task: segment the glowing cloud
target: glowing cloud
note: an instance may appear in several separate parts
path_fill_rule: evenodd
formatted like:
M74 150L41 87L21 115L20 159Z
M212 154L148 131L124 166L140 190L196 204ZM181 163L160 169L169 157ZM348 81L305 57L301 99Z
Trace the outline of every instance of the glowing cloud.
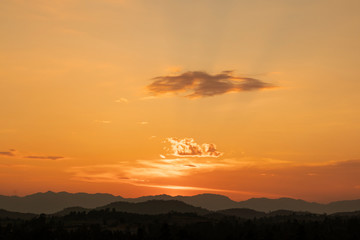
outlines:
M173 155L179 157L218 157L222 155L222 153L217 151L216 149L216 145L211 143L209 144L205 143L201 145L197 144L194 140L193 138L186 138L182 139L172 138L167 138L167 139L171 144L171 148L173 152Z
M200 71L189 71L182 74L173 76L161 76L153 78L153 82L146 87L152 95L157 95L169 93L183 93L185 97L191 98L208 97L233 92L252 91L276 87L271 84L263 82L260 80L252 78L234 76L232 71L224 71L218 74L213 75Z
M217 169L233 169L238 163L231 160L223 160L220 162L211 161L205 158L198 159L196 160L188 158L167 159L144 160L138 160L135 162L120 162L116 164L95 165L72 167L67 171L72 173L75 180L90 182L113 182L134 184L135 185L140 183L148 185L150 180L165 178L176 178L190 175L201 172L208 172Z

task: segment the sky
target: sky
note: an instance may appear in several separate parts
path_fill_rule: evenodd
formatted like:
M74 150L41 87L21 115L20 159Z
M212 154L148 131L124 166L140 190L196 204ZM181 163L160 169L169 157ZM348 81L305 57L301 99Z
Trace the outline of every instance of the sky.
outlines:
M22 196L38 192L55 191L106 193L128 197L163 194L176 195L192 195L204 193L222 194L239 201L255 197L279 198L288 197L320 202L360 198L360 68L360 29L359 0L310 0L297 1L279 0L200 0L196 1L156 0L1 0L0 8L0 194Z

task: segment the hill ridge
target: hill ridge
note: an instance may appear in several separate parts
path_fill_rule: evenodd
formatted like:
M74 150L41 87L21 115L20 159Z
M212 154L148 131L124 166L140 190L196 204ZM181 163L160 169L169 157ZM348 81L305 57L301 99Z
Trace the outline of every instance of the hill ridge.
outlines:
M352 200L345 200L333 202L325 204L313 202L309 202L301 199L283 198L274 199L266 198L253 198L243 201L234 201L226 196L217 194L205 193L192 196L172 196L165 194L149 196L144 196L137 198L125 198L106 193L95 193L97 194L60 192L46 191L48 192L40 192L21 197L19 196L8 196L0 195L0 209L23 213L54 213L70 207L79 207L91 209L104 206L111 203L120 201L134 203L145 202L149 200L175 200L180 201L192 206L214 211L236 208L246 208L264 212L280 210L301 211L315 213L320 213L351 212L360 210L360 199Z

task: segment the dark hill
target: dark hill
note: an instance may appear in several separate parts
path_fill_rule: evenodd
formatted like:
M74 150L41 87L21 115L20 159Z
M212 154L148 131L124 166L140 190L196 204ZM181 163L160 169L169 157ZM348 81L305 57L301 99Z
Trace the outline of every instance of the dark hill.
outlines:
M196 213L200 215L209 213L209 211L205 209L197 207L192 206L180 201L174 200L151 200L149 201L136 203L122 202L116 202L106 205L102 207L96 208L96 210L107 209L113 210L114 209L119 212L124 212L140 214L148 214L152 215L159 214L165 214L170 212L187 213Z
M108 194L97 194L77 193L73 194L71 193L63 192L55 193L50 191L45 193L38 193L30 195L24 197L12 196L0 196L0 208L2 208L10 211L28 213L38 213L36 214L45 213L54 213L62 210L69 207L80 206L86 208L93 208L101 206L115 201L120 201L124 199L122 197L118 197Z
M80 207L68 207L70 208L66 208L61 211L57 212L51 215L56 216L65 216L73 212L78 212L76 213L82 212L86 212L86 213L90 211L90 209L88 209Z
M264 211L266 212L280 210L303 211L307 211L317 213L323 213L325 209L324 210L324 205L318 203L308 202L307 202L303 200L287 198L272 199L264 198L254 198L244 201L238 203L238 206L240 206L244 208L249 208L254 209L258 211Z
M216 212L225 215L234 216L242 218L249 219L257 218L266 216L266 214L265 212L261 212L250 209L242 208L235 208L233 209L220 210Z
M202 194L191 196L177 196L173 197L168 195L162 194L164 195L147 196L136 198L130 198L126 199L126 201L133 202L141 202L151 200L176 200L184 202L193 206L205 208L211 210L227 209L232 208L236 208L238 205L238 203L225 196L216 194Z
M6 210L0 209L0 219L7 219L7 218L11 219L15 219L30 220L38 216L37 214L25 213L11 212Z
M62 210L66 208L77 206L90 209L103 206L117 201L136 203L145 202L151 200L174 200L181 201L192 206L205 208L214 211L237 208L247 208L262 212L270 212L282 209L297 212L325 213L330 214L338 212L347 212L360 211L360 200L351 200L334 202L327 204L323 204L296 199L286 198L273 199L263 198L254 198L244 201L236 202L225 196L214 194L203 194L192 196L177 196L173 197L168 195L146 196L137 198L123 198L119 196L115 196L108 194L98 194L76 193L75 194L64 192L55 193L53 192L47 192L45 193L37 193L23 197L11 196L0 196L0 208L10 211L28 213L54 213Z

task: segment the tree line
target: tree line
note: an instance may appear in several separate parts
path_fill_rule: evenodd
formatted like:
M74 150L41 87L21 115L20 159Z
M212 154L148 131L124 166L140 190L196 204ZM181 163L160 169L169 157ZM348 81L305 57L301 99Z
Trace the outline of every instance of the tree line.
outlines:
M219 214L198 215L194 213L178 213L174 212L160 215L146 215L117 212L113 210L108 209L99 211L81 212L73 212L64 216L58 216L42 214L30 220L12 219L6 218L0 219L0 240L25 240L29 239L46 240L66 240L113 240L117 239L130 240L205 240L230 240L234 239L259 240L300 240L304 239L325 240L351 240L360 239L360 215L354 216L333 216L309 214L294 214L283 216L276 216L247 219Z

